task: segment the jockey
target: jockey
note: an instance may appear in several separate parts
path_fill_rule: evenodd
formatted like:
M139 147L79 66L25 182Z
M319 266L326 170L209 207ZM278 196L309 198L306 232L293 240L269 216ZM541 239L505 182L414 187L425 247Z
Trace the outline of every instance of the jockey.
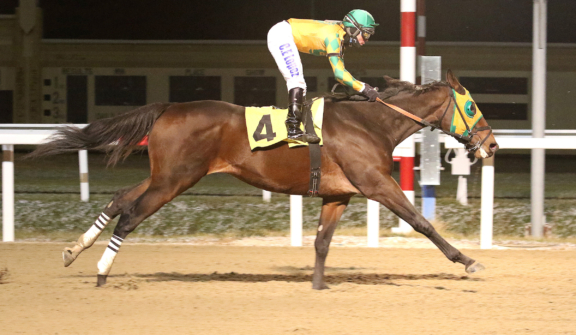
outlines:
M267 39L268 47L286 81L289 94L289 105L286 123L289 139L298 140L313 143L319 143L319 138L313 134L306 134L299 128L302 120L302 110L306 87L301 60L298 51L318 56L326 56L331 64L336 80L341 83L368 97L371 102L375 101L378 96L377 90L369 85L355 79L344 67L343 54L345 47L352 46L358 47L364 45L373 34L377 25L372 15L365 10L355 9L348 13L342 21L324 21L300 19L291 19L277 23L270 29Z

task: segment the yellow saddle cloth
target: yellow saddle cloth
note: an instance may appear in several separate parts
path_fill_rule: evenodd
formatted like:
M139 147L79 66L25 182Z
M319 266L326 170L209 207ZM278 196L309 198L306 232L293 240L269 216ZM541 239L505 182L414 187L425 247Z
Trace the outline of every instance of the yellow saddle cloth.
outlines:
M252 150L259 147L267 147L275 144L281 141L289 141L289 147L308 145L308 143L299 141L287 140L287 130L285 125L285 121L288 113L288 109L278 109L271 106L269 107L246 107L245 112L247 131L251 149ZM324 98L314 100L311 108L314 126L317 136L321 138L320 145L323 145L322 130L322 125L324 105ZM301 129L304 130L303 124L301 124Z

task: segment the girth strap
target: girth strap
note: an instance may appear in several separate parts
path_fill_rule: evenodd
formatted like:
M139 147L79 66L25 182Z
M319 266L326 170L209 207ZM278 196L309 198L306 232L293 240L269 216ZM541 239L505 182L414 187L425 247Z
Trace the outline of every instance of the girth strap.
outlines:
M312 197L317 196L319 190L321 174L321 151L319 143L309 143L310 165L310 176L308 196ZM317 135L314 129L314 127L311 110L306 105L303 109L304 117L304 124L305 130L307 134L312 134Z

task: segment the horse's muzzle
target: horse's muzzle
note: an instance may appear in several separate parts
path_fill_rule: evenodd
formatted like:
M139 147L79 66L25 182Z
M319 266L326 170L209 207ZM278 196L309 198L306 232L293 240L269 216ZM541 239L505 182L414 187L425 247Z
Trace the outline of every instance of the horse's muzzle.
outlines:
M488 148L484 148L484 146L472 145L466 145L466 149L471 153L474 153L475 157L480 158L487 158L492 157L495 153L495 152L499 150L499 146L497 143L493 142L488 145Z

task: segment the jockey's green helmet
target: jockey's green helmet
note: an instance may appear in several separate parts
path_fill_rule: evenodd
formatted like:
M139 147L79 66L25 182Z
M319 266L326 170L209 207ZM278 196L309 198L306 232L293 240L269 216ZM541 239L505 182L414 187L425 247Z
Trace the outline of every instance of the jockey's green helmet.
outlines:
M375 31L375 27L379 25L375 21L372 15L368 12L364 10L359 9L355 9L346 14L343 20L343 25L347 34L354 39L360 34L362 34L363 39L368 40L372 34L373 35Z

